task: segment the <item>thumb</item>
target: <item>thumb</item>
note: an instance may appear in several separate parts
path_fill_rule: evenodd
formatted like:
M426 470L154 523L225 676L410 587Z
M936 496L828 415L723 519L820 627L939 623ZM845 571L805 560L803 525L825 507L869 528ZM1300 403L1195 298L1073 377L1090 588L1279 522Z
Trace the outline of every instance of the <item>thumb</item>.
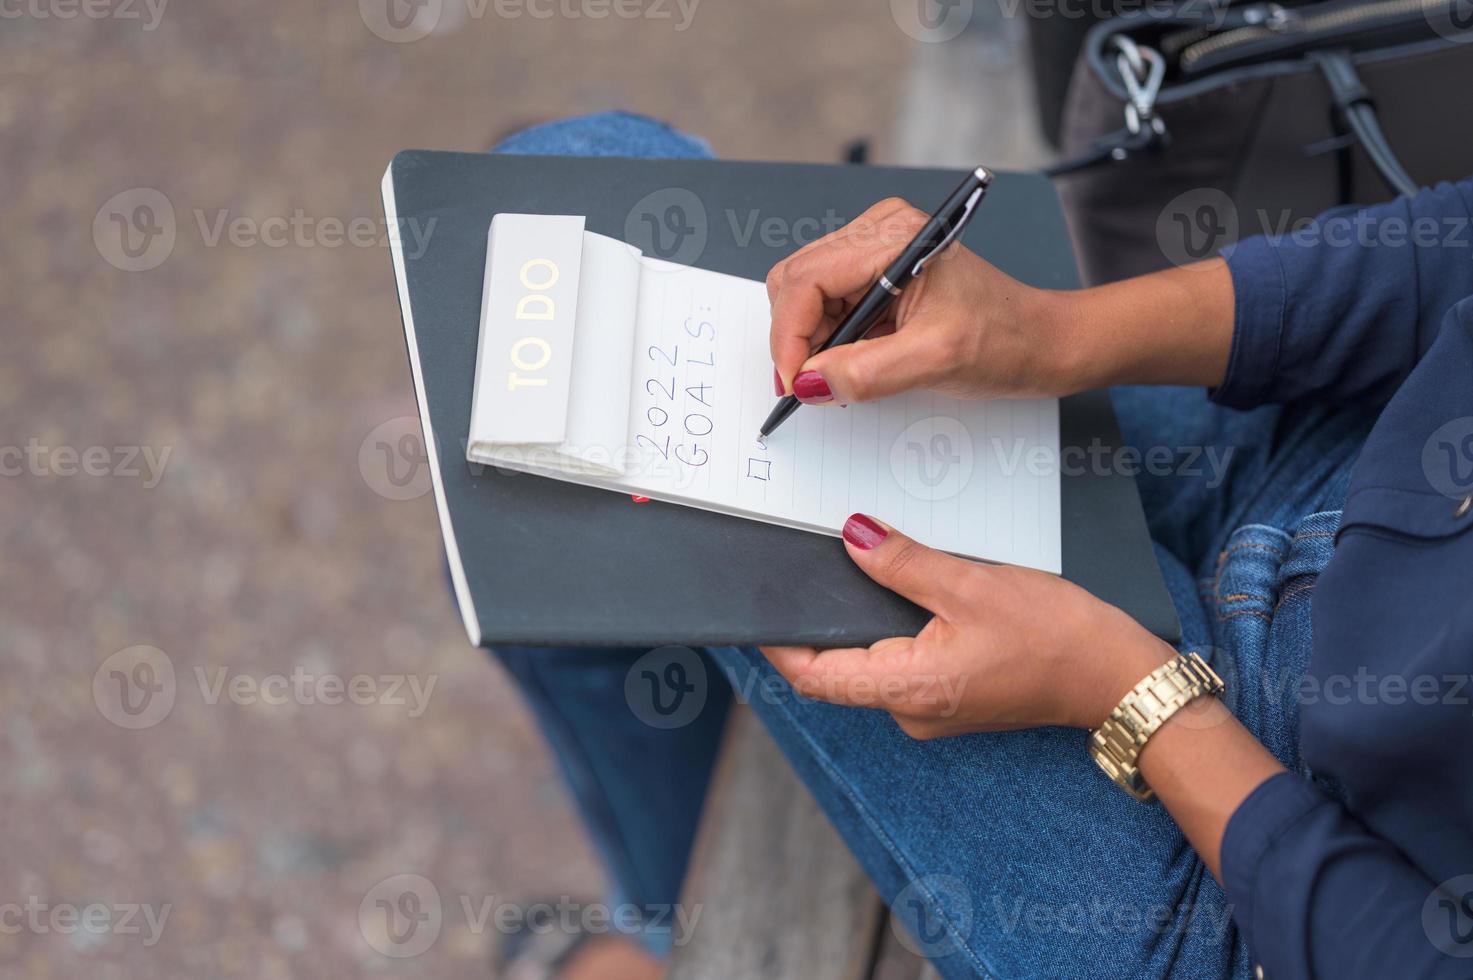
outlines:
M948 619L957 608L959 598L954 585L977 567L972 563L922 545L891 527L861 513L854 513L846 520L842 533L849 555L871 579L934 613Z
M836 401L841 404L873 401L911 390L925 388L938 379L934 341L928 342L920 331L900 330L883 336L831 348L808 359L799 374L805 381L794 381L794 391L803 401L805 391L818 393L818 401ZM828 392L829 398L822 397L824 391Z

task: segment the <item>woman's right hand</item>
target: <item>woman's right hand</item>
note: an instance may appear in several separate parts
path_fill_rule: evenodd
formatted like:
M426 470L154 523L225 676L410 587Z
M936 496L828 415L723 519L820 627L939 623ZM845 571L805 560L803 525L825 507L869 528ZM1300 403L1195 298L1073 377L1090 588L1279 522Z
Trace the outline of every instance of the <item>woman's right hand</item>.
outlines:
M956 242L927 265L866 340L813 353L921 228L928 216L899 198L877 203L852 223L807 245L773 267L766 281L772 308L770 343L778 387L809 404L866 402L921 388L967 399L1059 396L1113 383L1217 384L1224 373L1232 329L1232 287L1223 261L1216 260L1091 290L1053 291L1025 286Z
M886 319L865 340L811 355L918 232L928 217L899 198L879 202L852 223L808 245L773 267L766 281L772 306L771 353L784 389L808 403L870 401L920 387L968 398L1059 395L1071 389L1056 320L1057 295L1019 283L959 244L953 244L912 281Z

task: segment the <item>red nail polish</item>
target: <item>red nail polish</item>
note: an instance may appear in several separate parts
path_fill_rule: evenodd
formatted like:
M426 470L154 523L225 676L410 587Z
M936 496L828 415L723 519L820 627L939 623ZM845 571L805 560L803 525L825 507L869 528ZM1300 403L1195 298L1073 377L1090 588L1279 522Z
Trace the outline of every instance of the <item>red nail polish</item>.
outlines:
M828 384L819 372L811 370L799 372L793 383L793 394L802 402L806 404L818 404L832 401L834 396Z
M780 396L785 394L783 382L778 370L774 368L773 372L775 395Z
M846 521L842 530L843 537L849 543L862 550L870 550L880 543L888 534L887 530L872 519L861 513L854 513Z

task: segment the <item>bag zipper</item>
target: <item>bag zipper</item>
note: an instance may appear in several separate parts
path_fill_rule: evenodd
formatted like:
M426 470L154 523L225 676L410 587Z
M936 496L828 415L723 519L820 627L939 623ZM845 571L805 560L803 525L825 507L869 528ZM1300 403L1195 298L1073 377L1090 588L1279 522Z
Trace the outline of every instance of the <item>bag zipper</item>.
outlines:
M1335 31L1377 21L1443 10L1449 6L1449 0L1384 0L1318 14L1306 14L1272 3L1244 10L1244 17L1250 21L1259 20L1189 44L1180 51L1179 64L1182 71L1190 72L1195 64L1208 57L1241 46L1291 35Z

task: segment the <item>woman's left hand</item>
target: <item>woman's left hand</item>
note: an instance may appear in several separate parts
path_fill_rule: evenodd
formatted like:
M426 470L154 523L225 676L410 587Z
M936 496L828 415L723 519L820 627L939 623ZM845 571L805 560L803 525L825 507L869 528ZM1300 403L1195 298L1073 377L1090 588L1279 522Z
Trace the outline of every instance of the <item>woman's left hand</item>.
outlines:
M919 738L1050 725L1095 728L1140 679L1176 652L1119 610L1055 575L1017 567L977 564L925 547L873 519L856 514L845 524L844 537L849 555L869 577L936 614L918 636L885 639L868 648L818 650L798 647L763 647L764 654L800 694L827 702L886 709L908 735Z

